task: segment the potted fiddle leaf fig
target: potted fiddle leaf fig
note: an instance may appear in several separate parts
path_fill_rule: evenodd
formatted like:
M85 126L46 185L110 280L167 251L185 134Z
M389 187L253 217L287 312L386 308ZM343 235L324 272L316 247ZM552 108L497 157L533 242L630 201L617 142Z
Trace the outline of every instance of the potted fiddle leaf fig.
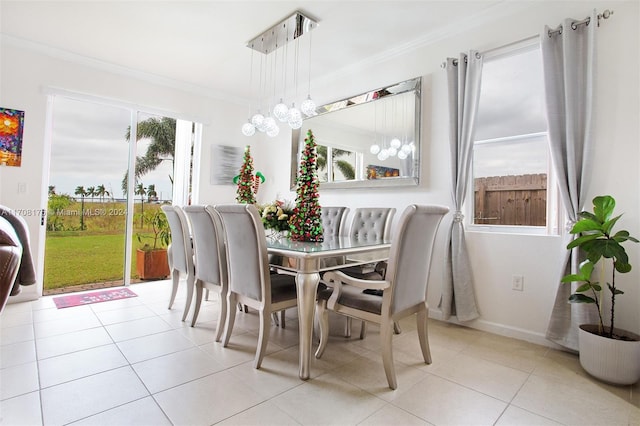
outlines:
M170 228L165 214L159 209L154 210L148 210L143 213L143 222L151 229L151 233L137 233L137 239L142 245L137 249L136 258L136 262L137 272L140 279L148 280L164 278L168 276L170 272L168 263L167 246L169 245L171 238Z
M579 265L579 271L575 274L570 274L562 278L562 282L567 283L577 282L579 285L569 299L570 303L592 303L596 305L599 317L599 324L580 324L579 337L580 364L589 374L606 382L617 384L632 384L640 380L640 336L632 332L615 327L616 297L625 293L616 285L616 275L630 272L632 268L624 244L630 242L638 242L627 230L619 230L614 232L613 228L622 215L613 216L615 201L613 197L606 195L593 198L593 212L584 211L579 214L579 219L572 228L571 233L580 235L567 245L567 249L579 248L587 258ZM610 296L608 323L605 319L603 291ZM600 269L603 277L608 274L606 285L597 280L596 266Z

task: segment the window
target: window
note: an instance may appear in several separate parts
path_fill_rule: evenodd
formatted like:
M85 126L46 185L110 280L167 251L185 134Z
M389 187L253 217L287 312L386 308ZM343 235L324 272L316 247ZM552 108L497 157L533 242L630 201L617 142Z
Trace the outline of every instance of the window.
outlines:
M472 202L471 224L502 231L511 230L518 232L545 233L556 220L550 217L553 194L549 191L552 186L545 114L541 51L537 41L485 57L482 74L482 84L477 117L473 156L473 196L468 197Z
M326 145L318 144L317 148L318 174L319 182L337 182L353 180L356 178L358 170L362 161L362 154L355 151L334 147Z

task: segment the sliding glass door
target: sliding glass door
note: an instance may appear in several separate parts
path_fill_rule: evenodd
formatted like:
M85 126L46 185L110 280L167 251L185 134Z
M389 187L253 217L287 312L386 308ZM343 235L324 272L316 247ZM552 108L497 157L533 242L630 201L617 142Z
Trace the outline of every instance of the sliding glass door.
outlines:
M167 243L162 227L164 218L160 206L164 203L186 204L191 185L193 130L200 127L191 122L145 113L122 106L63 96L52 96L51 154L44 267L44 294L130 284L143 279L163 279L166 275L141 276L139 264L141 258L138 249L162 249ZM180 167L175 166L177 160L181 162Z

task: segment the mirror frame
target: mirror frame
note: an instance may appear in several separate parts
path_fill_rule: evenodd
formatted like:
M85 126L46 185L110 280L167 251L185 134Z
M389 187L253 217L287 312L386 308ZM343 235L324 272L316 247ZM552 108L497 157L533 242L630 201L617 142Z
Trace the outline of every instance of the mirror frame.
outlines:
M319 184L319 189L375 188L380 187L415 186L419 185L422 149L421 136L421 90L422 76L397 83L327 104L317 108L317 116L331 113L356 106L361 105L385 98L409 92L414 92L415 107L414 128L415 140L418 146L417 154L414 154L413 176L407 177L396 177L370 180L366 179L360 180L333 182L323 182ZM292 133L290 187L292 191L296 191L298 169L299 165L298 154L300 150L301 136L301 129L294 129Z

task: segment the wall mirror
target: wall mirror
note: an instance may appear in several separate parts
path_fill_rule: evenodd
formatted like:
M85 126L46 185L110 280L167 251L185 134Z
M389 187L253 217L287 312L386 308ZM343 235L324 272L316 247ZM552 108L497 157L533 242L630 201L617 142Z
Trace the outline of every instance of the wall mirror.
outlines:
M318 115L305 119L301 128L292 132L291 190L295 190L297 172L300 162L300 154L304 148L304 139L311 128L318 146L318 174L321 189L332 189L415 185L419 184L420 160L420 130L421 78L415 78L325 105L317 109Z

